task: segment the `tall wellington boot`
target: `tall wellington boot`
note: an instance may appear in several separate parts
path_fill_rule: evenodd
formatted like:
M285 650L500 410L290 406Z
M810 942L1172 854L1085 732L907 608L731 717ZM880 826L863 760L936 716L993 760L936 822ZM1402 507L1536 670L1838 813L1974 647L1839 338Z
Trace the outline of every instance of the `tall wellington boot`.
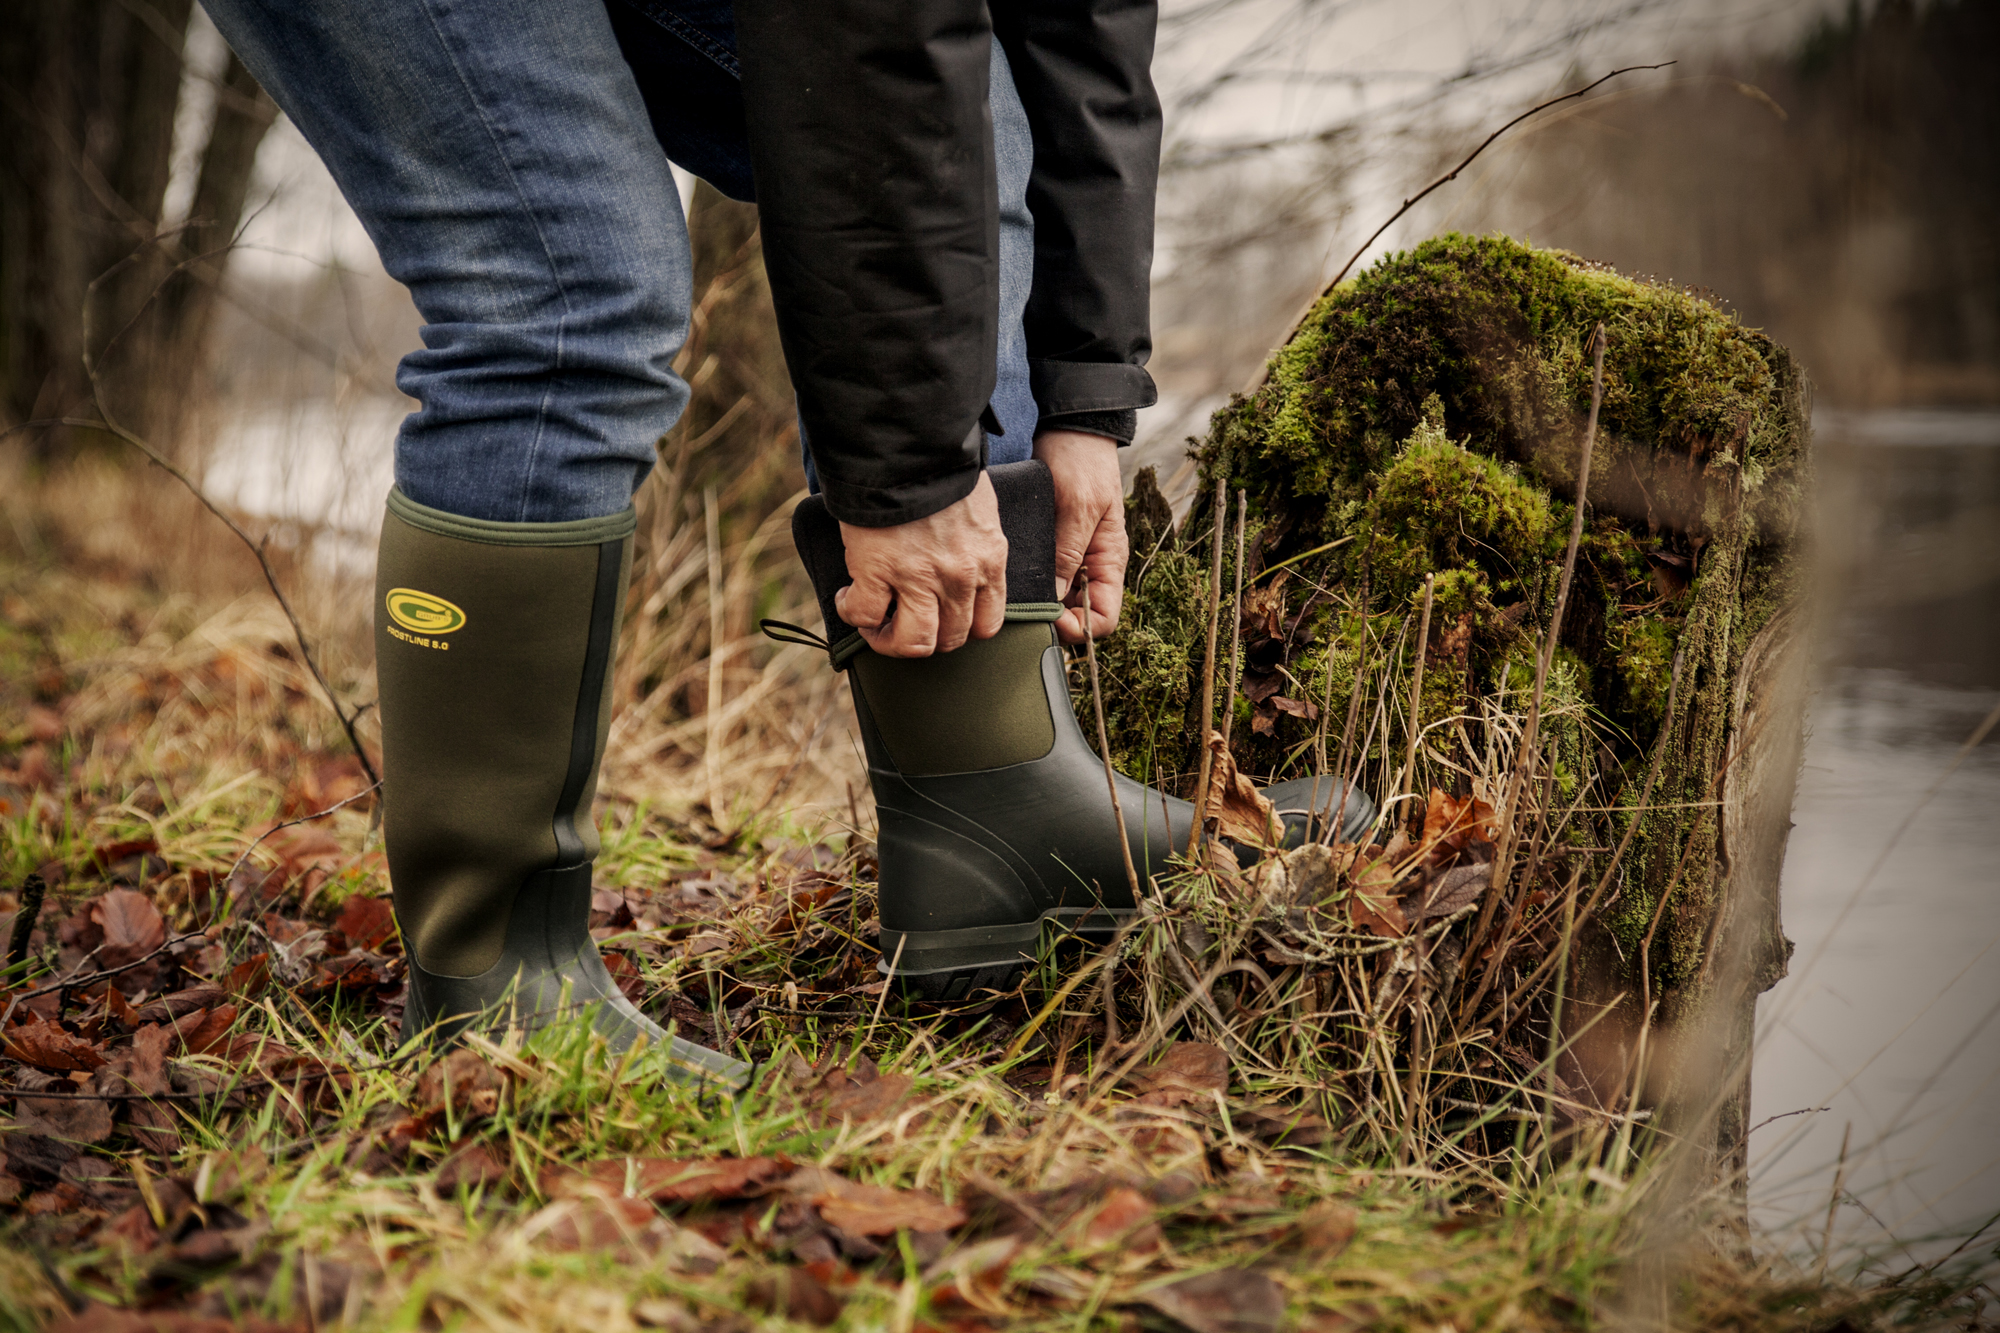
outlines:
M931 999L954 1000L976 988L1003 987L1036 956L1046 923L1102 944L1136 911L1102 764L1075 721L1053 625L1062 608L1053 601L1013 600L1054 591L1054 493L1045 465L1033 461L989 468L1009 545L1007 622L998 636L922 660L878 656L836 615L834 593L849 581L838 523L815 496L794 511L794 541L814 582L836 669L847 668L877 807L882 967ZM1142 886L1188 846L1193 806L1118 775L1126 836ZM1336 803L1336 782L1321 779L1316 826L1349 839L1374 822L1374 806L1358 792ZM1268 789L1286 823L1286 844L1299 845L1309 833L1314 782L1307 778Z
M630 561L633 512L573 523L519 524L464 519L423 506L392 490L381 538L376 609L376 643L385 771L385 835L396 913L409 966L404 1036L433 1030L448 1038L472 1023L536 1026L585 1008L612 1046L624 1050L643 1035L653 1044L671 1077L735 1088L748 1077L746 1064L669 1035L622 996L588 931L592 863L600 845L590 813L608 728L612 662Z

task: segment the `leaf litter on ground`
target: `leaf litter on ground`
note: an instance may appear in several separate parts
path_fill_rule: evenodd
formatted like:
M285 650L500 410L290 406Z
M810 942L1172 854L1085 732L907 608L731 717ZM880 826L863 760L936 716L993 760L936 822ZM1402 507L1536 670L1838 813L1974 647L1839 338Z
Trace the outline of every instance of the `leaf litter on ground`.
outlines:
M441 1055L398 1046L404 970L365 781L275 638L177 653L172 671L151 664L127 631L94 625L98 648L48 670L0 675L0 704L29 723L0 742L0 937L9 937L28 873L51 885L0 1004L0 1319L72 1333L399 1326L747 1329L762 1321L933 1330L1161 1326L1206 1333L1349 1327L1569 1327L1606 1303L1631 1249L1622 1204L1560 1172L1546 1182L1393 1167L1339 1101L1191 1019L1160 1024L1162 949L1184 950L1197 970L1233 946L1243 984L1216 994L1242 1015L1343 949L1386 948L1479 900L1497 836L1490 804L1437 791L1382 840L1270 857L1250 873L1193 875L1184 891L1219 908L1165 919L1127 942L1115 986L1062 988L1076 956L1053 957L1010 992L928 1007L878 984L871 850L861 838L779 817L729 838L627 802L609 807L590 925L626 993L685 1036L755 1058L758 1080L739 1101L653 1082L573 1022L532 1037L500 1032ZM1807 1328L1873 1308L1838 1289L1804 1290L1724 1264L1707 1300L1746 1328ZM1255 840L1271 821L1230 764L1217 762L1214 798L1237 834ZM53 596L27 613L64 643L76 601ZM1267 904L1256 938L1228 947L1221 935L1251 899ZM45 592L9 574L14 600Z

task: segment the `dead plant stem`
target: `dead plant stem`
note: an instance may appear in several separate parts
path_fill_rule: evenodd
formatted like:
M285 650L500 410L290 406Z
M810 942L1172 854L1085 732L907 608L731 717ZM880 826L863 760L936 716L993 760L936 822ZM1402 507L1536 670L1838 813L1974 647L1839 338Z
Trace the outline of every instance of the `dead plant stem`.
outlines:
M1514 823L1521 791L1535 764L1540 717L1548 675L1559 638L1585 521L1591 457L1602 398L1606 329L1600 321L1592 333L1594 347L1592 399L1580 453L1574 517L1559 582L1556 602L1537 663L1530 707L1499 816L1501 836L1495 855L1486 903L1466 949L1469 955L1475 955L1487 936L1500 896L1511 876L1515 842Z
M1206 640L1203 663L1199 737L1202 752L1198 772L1195 814L1186 851L1187 858L1193 860L1198 852L1208 813L1208 791L1213 758L1207 739L1213 724L1214 685L1219 627L1221 574L1222 570L1226 473L1218 457L1214 496L1211 511L1213 529Z
M1421 740L1421 701L1434 592L1434 574L1426 573L1411 689L1408 722L1408 740L1403 770L1397 785L1399 791L1416 792L1416 761Z
M1085 633L1085 648L1100 755L1103 765L1125 870L1134 906L1140 901L1142 893L1140 879L1133 858L1110 750L1093 634ZM1080 572L1079 576L1084 606L1089 606L1089 578Z
M1222 733L1226 745L1232 733L1239 679L1245 559L1245 532L1247 512L1247 491L1239 488L1235 530L1235 565L1229 675L1229 690L1225 701Z

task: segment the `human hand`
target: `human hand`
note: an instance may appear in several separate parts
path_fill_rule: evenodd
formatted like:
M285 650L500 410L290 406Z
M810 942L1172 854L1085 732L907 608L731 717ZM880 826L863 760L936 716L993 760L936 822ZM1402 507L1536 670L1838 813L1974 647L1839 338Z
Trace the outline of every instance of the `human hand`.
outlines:
M1008 544L1000 522L996 493L983 472L969 496L927 517L896 526L873 528L840 524L852 584L836 592L836 609L842 620L857 628L870 648L884 656L918 658L962 647L969 637L986 639L998 633L1004 622Z
M1033 454L1049 468L1054 484L1056 515L1055 533L1057 598L1069 607L1055 624L1062 642L1081 644L1087 633L1100 638L1116 629L1122 606L1124 576L1129 554L1116 441L1084 432L1052 430L1036 436ZM1087 589L1071 592L1080 568L1088 577Z

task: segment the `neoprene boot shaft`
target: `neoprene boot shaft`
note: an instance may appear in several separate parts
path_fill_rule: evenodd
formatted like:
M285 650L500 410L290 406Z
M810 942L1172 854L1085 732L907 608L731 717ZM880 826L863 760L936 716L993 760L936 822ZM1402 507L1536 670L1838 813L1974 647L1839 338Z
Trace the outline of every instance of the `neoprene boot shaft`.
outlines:
M924 659L894 659L875 654L838 619L833 593L849 582L838 525L815 496L795 510L794 539L817 589L835 666L848 668L877 811L882 965L934 998L957 999L975 987L1000 986L1037 954L1044 925L1052 923L1094 942L1106 942L1136 910L1102 764L1076 723L1053 627L1060 605L1026 598L1054 593L1054 493L1046 466L1034 461L988 469L1009 543L1007 623L997 636ZM1142 887L1187 846L1194 816L1192 805L1117 775L1126 839ZM1270 788L1291 846L1315 831L1351 838L1373 820L1373 805L1357 793L1334 801L1338 783L1305 779ZM1238 858L1252 861L1261 849L1245 849Z
M430 509L392 491L381 537L376 608L376 649L384 752L385 837L396 911L410 968L405 1035L441 1024L448 1035L481 1014L533 1027L577 1006L591 1006L597 1028L617 1047L647 1036L680 1074L735 1083L748 1071L741 1063L665 1034L620 994L588 932L592 862L600 847L590 810L609 725L612 661L630 560L633 512L573 523L513 524L464 519Z

